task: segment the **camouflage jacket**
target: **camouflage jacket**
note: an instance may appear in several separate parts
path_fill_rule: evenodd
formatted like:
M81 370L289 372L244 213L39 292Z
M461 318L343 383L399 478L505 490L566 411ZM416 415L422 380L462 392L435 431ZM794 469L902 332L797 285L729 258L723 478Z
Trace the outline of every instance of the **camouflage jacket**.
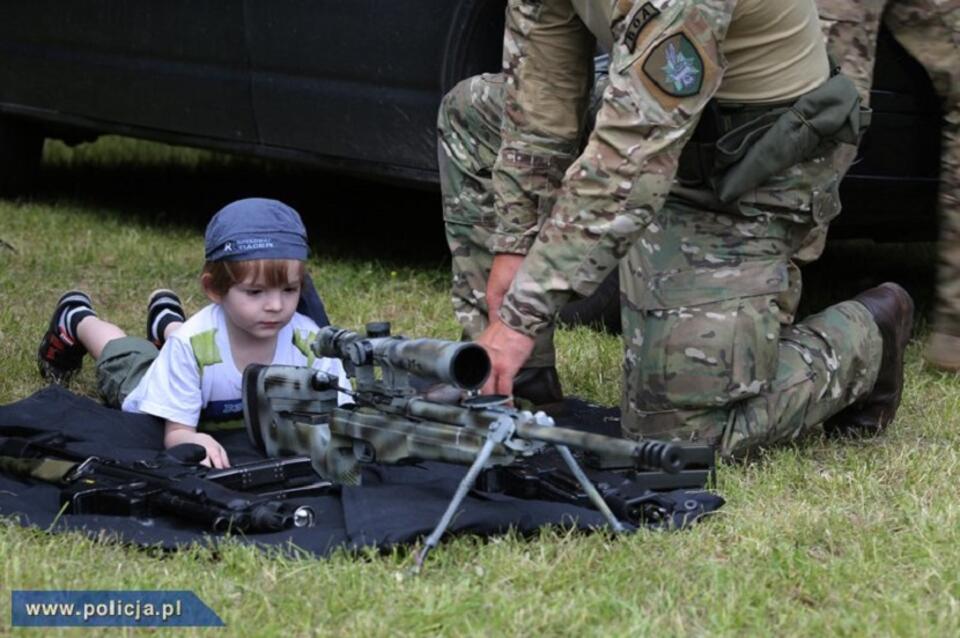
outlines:
M669 194L681 151L697 124L702 110L712 98L757 104L783 102L814 89L828 78L828 65L813 0L508 0L504 48L506 87L501 149L493 171L498 227L489 246L493 252L527 255L500 310L500 318L512 328L532 336L551 323L557 310L574 294L587 295L599 284L645 227ZM578 153L589 94L595 39L586 24L595 28L608 5L612 46L609 82L584 150ZM581 20L586 2L601 7Z

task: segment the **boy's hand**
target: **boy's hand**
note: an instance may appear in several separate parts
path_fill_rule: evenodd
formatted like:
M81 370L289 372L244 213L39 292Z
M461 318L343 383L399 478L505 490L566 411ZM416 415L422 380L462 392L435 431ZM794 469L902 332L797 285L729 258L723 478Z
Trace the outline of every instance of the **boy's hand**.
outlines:
M200 464L210 467L221 469L230 467L228 456L225 450L214 438L207 434L197 432L196 428L173 422L168 421L165 428L164 443L165 448L170 448L183 443L192 443L200 445L206 450L207 456Z

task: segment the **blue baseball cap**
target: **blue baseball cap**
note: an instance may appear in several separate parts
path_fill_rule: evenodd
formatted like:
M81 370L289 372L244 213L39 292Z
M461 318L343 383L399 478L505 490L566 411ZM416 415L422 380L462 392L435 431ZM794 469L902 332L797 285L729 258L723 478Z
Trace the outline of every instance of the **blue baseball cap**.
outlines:
M233 202L216 213L210 221L205 232L205 260L210 261L227 261L273 259L285 259L306 260L309 252L306 230L297 211L278 200L259 198L248 198Z

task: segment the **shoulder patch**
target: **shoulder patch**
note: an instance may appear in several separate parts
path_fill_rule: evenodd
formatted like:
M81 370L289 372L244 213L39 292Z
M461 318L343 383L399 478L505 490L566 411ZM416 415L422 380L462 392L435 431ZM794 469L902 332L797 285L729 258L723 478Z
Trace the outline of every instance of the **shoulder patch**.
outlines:
M635 52L639 35L648 24L655 18L660 15L660 11L651 2L646 2L634 15L627 27L624 37L624 43L632 55Z
M697 46L684 33L680 32L662 41L648 53L642 65L643 73L665 94L679 99L697 95L702 90L704 79L704 59Z

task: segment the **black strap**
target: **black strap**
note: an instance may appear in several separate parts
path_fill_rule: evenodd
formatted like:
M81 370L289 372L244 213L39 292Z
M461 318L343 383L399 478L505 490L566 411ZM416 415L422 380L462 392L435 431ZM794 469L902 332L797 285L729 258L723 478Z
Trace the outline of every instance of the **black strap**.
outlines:
M320 328L331 325L323 303L313 284L311 277L306 273L301 289L300 298L297 309L298 312L307 316L314 320Z

